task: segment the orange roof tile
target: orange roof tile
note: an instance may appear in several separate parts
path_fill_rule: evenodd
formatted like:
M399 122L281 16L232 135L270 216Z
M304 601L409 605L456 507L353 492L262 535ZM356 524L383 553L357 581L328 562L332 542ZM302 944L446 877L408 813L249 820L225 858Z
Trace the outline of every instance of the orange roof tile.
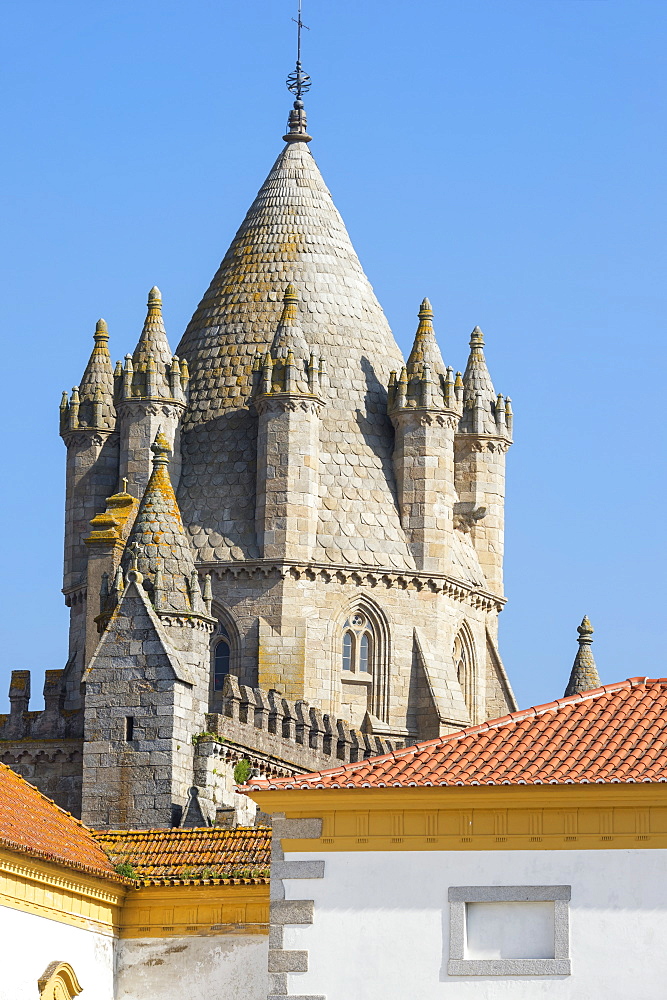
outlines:
M230 830L212 827L201 828L163 829L142 831L130 830L95 831L94 836L108 854L114 865L124 862L131 864L137 878L149 881L186 881L207 879L259 882L268 881L271 849L271 829L267 827L248 828L240 827Z
M125 881L115 873L113 865L88 829L70 814L62 809L4 764L0 763L0 846L103 876L119 881Z
M508 715L452 734L369 759L312 774L280 779L258 779L245 786L245 790L477 785L658 782L667 782L667 678L653 679L638 677Z

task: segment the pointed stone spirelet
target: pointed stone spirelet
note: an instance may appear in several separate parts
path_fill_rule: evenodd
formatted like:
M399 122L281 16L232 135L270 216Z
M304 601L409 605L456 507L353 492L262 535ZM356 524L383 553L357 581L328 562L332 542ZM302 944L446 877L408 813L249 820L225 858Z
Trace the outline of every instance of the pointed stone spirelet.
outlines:
M87 428L111 429L115 426L114 389L114 380L113 369L108 347L109 337L107 325L104 319L98 319L94 335L94 346L79 387L80 410L79 415L79 426Z
M305 361L310 358L310 351L300 326L298 316L298 294L294 285L290 282L286 287L283 299L283 309L271 348L271 356L273 360L286 358L290 349L296 358Z
M481 330L477 325L472 332L470 340L470 352L466 368L463 377L463 381L466 397L474 398L477 392L481 392L484 399L495 401L496 395L487 365L484 353L484 338Z
M192 608L190 598L190 584L195 568L193 554L187 538L168 471L171 446L160 429L151 448L153 455L153 469L141 502L123 557L123 568L139 573L144 581L154 592L157 586L157 611L189 613L198 610Z
M169 376L173 355L169 345L162 315L162 297L159 289L155 285L149 292L147 307L147 314L139 340L132 356L133 386L132 396L147 396L163 398L171 398L172 394Z
M425 363L429 365L432 374L445 377L446 370L439 347L436 340L433 324L433 311L429 299L424 297L418 313L419 322L414 341L407 363L407 371L409 376L417 375L422 377Z
M592 636L594 631L587 616L584 616L581 624L577 629L579 636L579 647L564 696L567 697L600 687L601 683L591 648L593 640Z
M477 325L472 332L470 340L470 351L465 371L462 378L464 409L461 425L461 430L469 433L494 435L498 433L495 414L497 396L488 369L484 353L484 338L481 330Z

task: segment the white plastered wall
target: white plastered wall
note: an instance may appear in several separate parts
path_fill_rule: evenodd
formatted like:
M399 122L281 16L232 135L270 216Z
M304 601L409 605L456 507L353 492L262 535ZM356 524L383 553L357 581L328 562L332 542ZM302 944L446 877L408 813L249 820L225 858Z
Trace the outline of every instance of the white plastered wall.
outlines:
M0 905L0 937L2 961L0 965L0 1000L37 1000L39 994L38 981L50 963L57 961L67 962L72 966L82 987L81 1000L114 1000L113 978L114 958L114 942L111 936L56 921L20 910Z
M164 938L120 939L117 943L117 959L116 1000L266 1000L268 989L268 937L264 935L213 935L204 937L193 936Z
M308 950L308 973L289 974L289 994L303 996L326 996L327 1000L404 1000L409 997L424 1000L615 1000L664 1000L667 995L667 850L632 850L447 852L361 852L314 854L286 854L285 861L325 858L325 878L285 881L287 899L314 899L314 924L285 928L284 949ZM573 970L570 976L451 977L446 973L449 954L449 887L469 885L571 885L570 920L570 955Z

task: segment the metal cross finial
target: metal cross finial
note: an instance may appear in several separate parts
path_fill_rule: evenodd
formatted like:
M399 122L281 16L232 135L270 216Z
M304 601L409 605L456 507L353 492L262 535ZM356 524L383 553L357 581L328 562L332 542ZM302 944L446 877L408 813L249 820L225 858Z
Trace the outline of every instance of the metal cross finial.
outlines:
M301 34L302 28L310 29L301 21L302 4L302 0L298 0L298 15L297 19L291 18L297 25L297 58L295 71L289 74L286 83L288 90L296 96L295 107L302 106L302 94L306 93L310 89L311 83L311 79L309 75L303 72L301 64Z

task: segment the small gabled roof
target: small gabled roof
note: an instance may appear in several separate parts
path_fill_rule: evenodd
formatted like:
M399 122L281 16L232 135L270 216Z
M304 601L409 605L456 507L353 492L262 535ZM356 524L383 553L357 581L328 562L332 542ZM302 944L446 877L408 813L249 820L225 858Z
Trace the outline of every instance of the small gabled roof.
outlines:
M245 790L438 786L667 782L667 678L653 679L638 677L508 715L456 733L363 761L307 775L276 780L266 779L253 781Z
M211 880L249 884L263 884L268 882L271 850L271 829L267 827L240 827L230 830L212 827L183 829L129 830L96 831L94 836L116 864L129 863L134 870L134 877L146 882L157 883Z
M0 847L78 869L97 876L110 877L117 881L124 882L123 878L117 875L111 862L88 828L70 814L62 809L4 764L0 763Z

